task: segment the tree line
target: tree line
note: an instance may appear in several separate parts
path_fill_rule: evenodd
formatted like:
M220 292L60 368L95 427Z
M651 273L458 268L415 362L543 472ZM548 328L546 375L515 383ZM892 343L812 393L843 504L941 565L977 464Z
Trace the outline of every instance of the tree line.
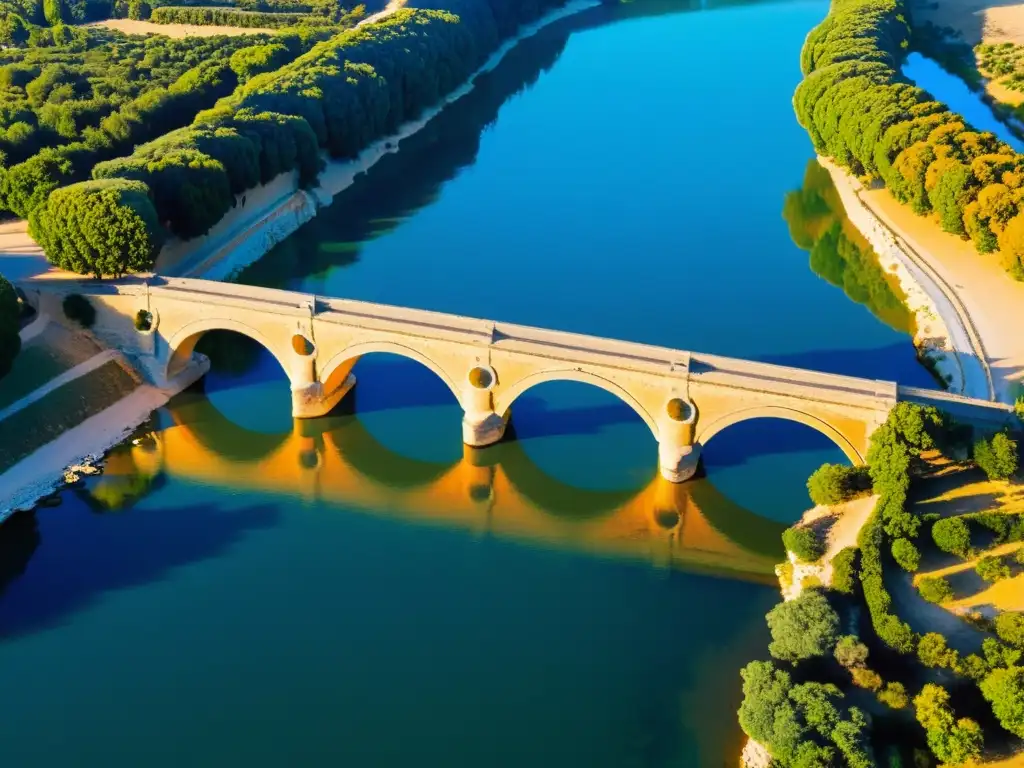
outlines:
M1009 274L1024 280L1024 157L990 133L975 131L958 115L901 76L899 70L913 40L903 0L834 0L827 18L809 34L800 56L804 77L795 94L794 105L799 122L806 128L818 152L831 157L856 175L880 179L898 200L919 214L936 216L943 230L970 240L981 254L1000 250Z
M308 11L283 10L288 5L278 6L274 3L263 3L268 7L257 9L247 9L227 7L166 6L156 7L148 17L153 23L164 24L216 25L249 28L282 28L302 25L313 26L330 26L343 29L353 26L366 15L365 5L358 5L350 10L339 6L335 3L325 3L314 6Z
M92 170L94 180L128 180L142 183L149 191L152 210L137 216L139 200L133 195L122 217L118 206L70 203L71 196L87 199L100 193L91 185L74 186L36 209L29 219L31 232L53 262L80 270L88 260L97 264L96 274L108 274L101 266L117 260L78 249L80 241L68 236L68 230L94 228L75 217L108 216L107 226L126 225L133 233L138 221L159 223L149 231L149 252L153 254L169 233L186 239L204 234L232 208L239 194L284 172L296 172L300 185L313 186L322 166L321 153L335 159L353 158L372 141L395 132L401 124L418 116L464 82L506 38L556 4L557 0L444 0L445 9L402 9L378 22L338 33L282 67L252 76L211 109L198 113L192 125L137 147L131 155L98 163Z

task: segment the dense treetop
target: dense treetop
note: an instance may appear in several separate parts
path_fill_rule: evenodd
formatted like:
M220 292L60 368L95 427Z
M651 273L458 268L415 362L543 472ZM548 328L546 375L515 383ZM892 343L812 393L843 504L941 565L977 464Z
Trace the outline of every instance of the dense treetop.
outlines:
M945 231L971 239L979 252L1001 251L1008 272L1024 280L1024 158L990 133L975 131L958 115L903 78L898 69L912 42L907 12L901 0L834 0L827 18L808 35L800 60L805 77L793 99L799 121L808 131L817 150L834 159L857 175L880 178L898 200L913 207L916 213L934 215Z

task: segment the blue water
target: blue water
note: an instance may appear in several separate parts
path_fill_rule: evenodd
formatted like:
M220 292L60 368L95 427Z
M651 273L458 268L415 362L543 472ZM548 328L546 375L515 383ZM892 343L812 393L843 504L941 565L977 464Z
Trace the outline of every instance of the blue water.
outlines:
M978 130L991 132L1019 152L1024 151L1024 142L1017 138L1002 121L996 117L989 106L959 78L944 70L938 63L918 53L911 53L907 57L902 69L903 75L944 103L954 112L964 116L969 124Z
M0 537L0 676L7 694L0 718L0 761L16 766L213 766L236 765L714 767L736 764L739 668L767 645L763 614L778 598L771 569L780 552L779 533L807 504L804 481L813 467L842 455L817 432L781 422L749 422L722 432L706 449L707 478L676 488L657 479L655 441L634 413L605 393L574 384L544 384L515 402L514 440L477 453L462 449L458 407L443 384L418 365L383 355L359 361L355 397L329 419L292 423L287 381L271 359L234 338L209 336L207 349L216 366L204 385L160 410L138 440L113 452L103 476L62 494L63 505L12 518ZM811 149L789 106L804 35L826 12L826 2L731 4L699 11L683 3L640 1L567 19L518 47L478 88L401 147L312 222L244 275L243 280L924 384L909 341L814 275L781 216L784 194L799 187Z

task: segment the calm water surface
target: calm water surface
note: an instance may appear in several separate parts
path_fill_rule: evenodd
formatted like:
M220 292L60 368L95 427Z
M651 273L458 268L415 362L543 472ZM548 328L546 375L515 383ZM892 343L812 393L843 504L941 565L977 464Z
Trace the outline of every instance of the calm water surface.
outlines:
M269 358L232 336L204 339L215 366L202 391L187 393L158 413L143 438L114 452L105 475L65 493L63 506L15 517L0 536L0 680L8 694L0 724L0 759L17 766L249 765L686 767L734 765L739 666L764 651L763 613L778 599L771 579L781 531L807 504L803 481L816 465L842 456L823 437L802 427L767 421L738 425L719 435L706 451L707 478L679 487L659 480L654 439L628 406L578 384L545 384L519 398L513 418L516 440L479 452L461 447L458 406L433 374L401 359L375 355L359 363L357 394L342 412L314 422L291 422L287 382ZM800 187L811 147L791 114L800 43L826 10L826 2L729 5L706 8L642 1L569 19L517 48L480 86L383 162L332 207L241 277L247 281L926 384L907 339L812 273L780 214L786 192Z

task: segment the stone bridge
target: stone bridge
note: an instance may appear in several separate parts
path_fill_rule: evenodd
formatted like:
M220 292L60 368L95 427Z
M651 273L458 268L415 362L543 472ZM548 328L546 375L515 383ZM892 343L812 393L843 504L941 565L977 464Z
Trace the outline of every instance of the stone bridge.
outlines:
M264 346L279 362L291 382L293 416L300 418L320 417L331 411L356 384L352 369L363 355L388 352L417 361L434 372L446 384L463 409L463 441L477 448L501 441L515 400L530 388L551 381L573 380L605 389L629 405L649 427L658 444L660 473L671 482L685 481L696 472L701 447L729 425L767 416L800 422L830 437L854 464L863 464L871 434L902 395L924 403L934 396L941 408L956 405L962 412L990 422L1006 421L1012 413L1010 406L897 387L895 383L830 374L569 333L364 302L202 280L157 277L150 282L128 280L109 283L69 281L56 291L50 286L37 294L40 309L60 318L62 295L75 292L88 296L98 313L93 332L108 344L122 350L154 385L179 387L202 376L209 362L193 352L198 341L209 330L230 330L249 336Z

